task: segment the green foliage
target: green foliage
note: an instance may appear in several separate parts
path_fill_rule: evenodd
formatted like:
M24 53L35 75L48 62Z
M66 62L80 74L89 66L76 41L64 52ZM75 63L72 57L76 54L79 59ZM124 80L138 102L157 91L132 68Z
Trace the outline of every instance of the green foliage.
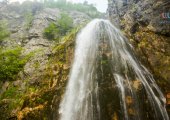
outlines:
M18 47L14 49L2 50L0 50L0 80L6 81L7 80L15 80L16 77L19 71L21 71L28 60L30 58L31 54L30 54L26 56L25 57L21 56L21 52L22 48Z
M7 29L7 23L6 22L1 20L0 23L0 42L4 40L4 38L8 37L10 34L10 33Z
M44 35L47 39L51 40L54 40L55 38L55 36L58 31L58 30L55 23L50 23L50 24L47 28L46 27L44 31Z
M77 34L81 29L81 27L82 29L84 25L80 26L77 26L79 27L74 28L66 35L62 38L62 44L56 44L56 46L54 46L53 51L53 52L59 54L57 56L57 60L59 58L63 59L65 55L65 54L62 53L61 55L60 52L65 52L65 49L67 45L68 47L68 43L75 43L70 41L74 41L77 35ZM60 61L59 65L61 63L62 64L64 63Z
M57 23L59 31L60 36L61 35L64 35L68 32L73 28L73 19L66 14L62 13L61 16L61 17L58 21Z
M66 0L56 0L58 1L50 0L45 0L44 3L45 6L48 7L53 8L57 8L68 11L73 10L74 10L78 11L83 12L94 18L96 17L100 17L102 15L101 13L97 11L96 6L95 8L93 4L88 4L88 2L84 2L83 4L81 3L76 3L66 2Z
M4 92L1 97L1 99L5 98L6 99L14 98L17 92L17 88L12 86Z
M46 29L45 27L44 34L44 35L47 39L52 40L57 40L61 37L65 35L66 35L66 33L70 31L73 27L73 21L71 17L68 17L70 16L64 13L63 14L62 12L61 17L59 20L58 19L56 23L51 23Z
M8 110L12 110L18 108L16 107L21 107L23 103L23 98L22 100L23 93L21 93L18 89L18 87L14 87L11 83L10 87L8 87L8 89L0 96L0 100L6 99L10 99L10 102L8 104Z

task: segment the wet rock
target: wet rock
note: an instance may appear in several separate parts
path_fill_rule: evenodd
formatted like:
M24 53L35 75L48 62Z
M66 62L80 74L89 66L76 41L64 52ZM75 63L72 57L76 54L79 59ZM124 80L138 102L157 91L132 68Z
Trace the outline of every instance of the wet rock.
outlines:
M169 75L169 68L165 66L164 67L165 62L169 65L170 63L165 61L169 61L169 57L170 53L168 49L167 49L170 44L169 42L170 24L160 24L160 22L168 19L162 19L161 14L163 12L167 11L170 7L170 6L165 0L163 1L146 0L142 1L140 0L136 1L132 0L128 1L125 5L123 0L120 1L116 0L110 0L109 5L108 12L112 21L117 24L118 23L119 27L124 31L129 39L133 39L132 43L140 59L143 63L145 65L146 65L155 76L157 79L164 78L165 81L168 81L169 77L165 74L168 73ZM114 19L114 16L119 16L116 18L118 18L120 22L119 23ZM157 54L155 54L155 49L157 52ZM158 71L163 71L159 73ZM112 7L115 6L117 7Z
M150 26L149 29L151 31L162 34L163 35L167 34L166 35L170 36L169 31L170 24L166 23L164 25L163 21L170 21L167 19L163 19L161 16L161 14L169 11L170 6L166 1L166 0L161 1L149 0L140 1L142 0L135 1L137 0L131 0L125 3L124 5L124 0L109 0L109 4L108 11L110 18L113 22L117 24L118 23L121 28L122 21L124 22L125 28L125 29L129 27L133 27L133 24L138 24L141 26ZM117 20L116 18L115 20L115 16L119 19ZM126 15L130 15L129 17ZM131 23L128 22L132 21L131 22ZM119 21L120 21L120 23L118 22ZM114 7L115 6L117 7Z
M20 80L16 80L18 81L14 81L13 84L14 87L20 86L22 83L22 81Z
M166 97L167 99L167 105L170 106L170 93L167 93Z
M4 82L1 88L0 95L7 90L10 84L7 80L6 82Z
M159 1L153 0L127 0L129 1L121 0L109 0L108 12L110 20L120 28L125 34L129 39L133 46L139 59L142 63L153 75L157 83L165 95L170 91L170 81L169 83L170 77L170 73L169 69L170 63L170 28L170 24L168 23L169 19L161 17L162 13L164 13L169 12L170 6L169 2L165 0L157 0ZM141 90L142 88L141 83L137 80L136 79L133 83L133 87L139 94L143 92ZM129 112L133 117L134 112L132 108L131 110L130 108ZM170 108L168 107L167 106L167 110L170 116ZM144 100L146 99L144 98L140 98ZM149 108L145 109L149 111ZM148 119L152 119L154 118L150 118Z
M133 102L133 98L131 96L127 96L125 102L126 100L127 105L131 105Z
M139 80L135 80L133 83L133 87L137 90L140 90L141 89L141 85L142 85L140 81Z

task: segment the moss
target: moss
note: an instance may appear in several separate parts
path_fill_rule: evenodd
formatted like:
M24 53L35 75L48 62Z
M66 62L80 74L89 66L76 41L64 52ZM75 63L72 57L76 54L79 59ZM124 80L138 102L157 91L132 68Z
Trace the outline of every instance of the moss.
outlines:
M33 66L35 67L35 69L39 68L40 67L40 63L37 61L36 61Z
M168 54L168 50L167 52L165 47L166 43L166 38L162 37L159 36L155 34L150 32L151 33L147 32L148 33L143 32L138 34L141 36L140 42L138 44L138 48L143 50L147 56L148 57L148 61L154 70L154 71L156 74L160 74L160 76L163 71L168 71L168 67L166 66L170 66L170 63L166 61L170 61L170 58L165 54ZM168 75L166 75L166 73L162 76L164 79L168 79Z
M161 89L165 92L170 90L168 80L170 79L169 75L170 73L169 69L170 63L170 52L169 47L170 49L170 44L168 43L169 37L159 35L153 32L148 30L148 28L144 27L140 27L137 32L133 35L132 36L128 36L129 39L133 39L133 41L131 42L135 48L135 52L137 53L139 59L149 70L153 75Z
M15 110L20 109L23 104L24 100L21 98L20 98L13 100L9 105L9 110Z
M19 87L14 87L11 82L10 85L6 91L1 95L0 100L0 104L1 108L4 107L2 108L4 109L0 110L0 114L2 114L0 116L3 120L3 118L6 119L12 117L13 115L14 114L20 109L23 104L24 100L23 99L24 93L20 91L19 92ZM3 116L4 115L6 116Z

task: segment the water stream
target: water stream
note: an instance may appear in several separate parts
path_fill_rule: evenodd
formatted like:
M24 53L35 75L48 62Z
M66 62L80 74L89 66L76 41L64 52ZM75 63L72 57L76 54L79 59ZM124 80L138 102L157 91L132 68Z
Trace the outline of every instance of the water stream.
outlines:
M67 87L61 103L59 112L60 114L60 120L112 120L116 119L125 120L169 120L169 118L165 106L166 99L155 82L152 76L148 71L137 59L133 51L133 47L129 43L120 31L107 20L96 19L92 21L84 28L81 31L78 35L76 41L76 45L74 61L71 71Z

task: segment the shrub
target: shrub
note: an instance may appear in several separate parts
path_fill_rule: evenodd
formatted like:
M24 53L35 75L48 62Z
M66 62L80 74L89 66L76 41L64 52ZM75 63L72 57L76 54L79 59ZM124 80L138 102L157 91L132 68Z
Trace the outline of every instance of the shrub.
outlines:
M15 79L17 76L18 72L22 70L24 66L30 57L31 54L30 54L26 56L25 57L21 56L21 52L22 48L18 47L14 49L4 50L0 50L0 80L4 81L9 80L15 80Z
M59 20L58 19L56 23L51 23L46 29L45 27L44 34L44 35L47 39L52 40L57 40L61 37L65 35L66 35L66 33L70 31L73 27L73 21L71 17L68 17L70 16L64 13L63 14L62 12L61 17Z
M47 28L46 27L44 31L44 35L47 39L51 40L54 40L55 39L55 35L58 31L58 30L55 23L50 23L50 24Z
M2 94L1 99L7 98L6 99L14 98L17 93L17 88L12 86L11 86Z
M0 41L1 43L4 39L5 38L9 36L10 34L10 33L7 29L7 23L6 22L1 20L0 23Z
M10 87L8 87L8 88L5 92L1 94L0 99L1 100L6 99L10 99L10 101L11 102L7 103L8 107L8 110L12 110L22 106L23 102L23 98L22 98L24 94L22 93L24 92L19 91L19 88L17 87L13 87L15 86L10 85Z
M59 19L57 23L60 35L64 35L68 32L73 28L73 19L66 14L62 13L61 16L61 18Z

